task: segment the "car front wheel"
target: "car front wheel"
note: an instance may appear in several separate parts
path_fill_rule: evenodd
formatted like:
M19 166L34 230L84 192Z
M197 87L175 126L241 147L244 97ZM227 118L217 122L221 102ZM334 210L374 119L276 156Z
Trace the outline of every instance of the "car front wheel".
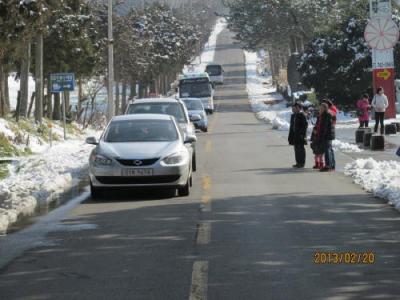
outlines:
M181 197L189 196L190 192L190 178L189 178L185 186L184 186L180 188L178 188L178 196Z
M192 171L195 172L196 172L197 168L196 158L196 154L194 152L192 159Z
M90 185L90 190L92 199L95 200L100 199L104 197L104 190L103 190L100 188L93 186L92 182Z

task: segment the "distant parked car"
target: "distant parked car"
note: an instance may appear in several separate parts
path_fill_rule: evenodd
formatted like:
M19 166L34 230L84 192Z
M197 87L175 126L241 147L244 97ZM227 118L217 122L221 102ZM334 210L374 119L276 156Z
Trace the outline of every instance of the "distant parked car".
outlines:
M208 131L208 120L206 112L201 100L202 99L196 98L184 98L182 99L181 99L185 104L188 111L189 117L191 121L192 121L196 129L200 129L201 131L206 132Z
M96 145L90 156L89 163L90 184L92 197L97 198L102 196L103 191L110 188L129 187L176 188L180 197L189 195L192 182L192 148L189 144L195 142L195 136L185 136L174 117L166 115L139 114L137 115L126 115L115 117L111 120L99 141L93 137L87 138L86 143Z
M185 136L192 138L194 140L196 140L196 135L194 126L190 121L187 109L183 102L179 100L171 98L150 98L148 99L137 99L132 102L130 102L126 110L126 114L162 114L174 116L180 126L184 132ZM193 151L192 166L193 171L195 172L197 168L196 163L196 151L195 142L191 143Z
M217 84L223 84L224 82L224 71L221 65L217 64L210 64L206 66L206 68L205 72L209 74L210 78L212 83Z

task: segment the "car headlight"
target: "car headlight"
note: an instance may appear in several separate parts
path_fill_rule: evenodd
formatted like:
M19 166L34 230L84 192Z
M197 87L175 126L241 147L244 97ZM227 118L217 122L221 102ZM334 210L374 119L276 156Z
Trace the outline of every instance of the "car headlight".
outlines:
M170 166L173 165L179 165L183 164L187 162L188 156L186 152L178 152L180 153L175 153L166 157L162 160L162 164Z
M96 165L103 166L108 166L112 164L112 160L102 155L98 154L93 154L91 158L92 162Z

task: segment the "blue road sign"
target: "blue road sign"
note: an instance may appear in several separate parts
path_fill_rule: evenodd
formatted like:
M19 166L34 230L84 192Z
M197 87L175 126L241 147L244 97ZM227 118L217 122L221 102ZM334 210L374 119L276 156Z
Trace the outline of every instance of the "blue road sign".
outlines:
M50 78L51 92L53 93L57 93L67 91L74 91L75 87L75 74L73 73L57 73L55 74L50 74Z

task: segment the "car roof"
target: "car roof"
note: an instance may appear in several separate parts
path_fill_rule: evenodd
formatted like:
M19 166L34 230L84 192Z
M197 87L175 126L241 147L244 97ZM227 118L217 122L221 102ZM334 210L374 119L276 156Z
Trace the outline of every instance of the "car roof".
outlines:
M146 103L179 103L179 100L172 98L145 98L141 99L136 99L129 104Z
M201 78L208 78L209 80L209 74L205 72L190 72L188 73L184 73L180 75L179 76L179 80L187 80Z
M112 121L121 121L140 120L173 120L174 118L173 116L162 114L129 114L125 115L122 115L113 117Z
M221 65L216 63L211 63L206 66L206 67L211 66L220 66L221 68Z
M190 100L198 101L202 102L203 101L199 98L189 97L185 98L180 98L181 101Z

